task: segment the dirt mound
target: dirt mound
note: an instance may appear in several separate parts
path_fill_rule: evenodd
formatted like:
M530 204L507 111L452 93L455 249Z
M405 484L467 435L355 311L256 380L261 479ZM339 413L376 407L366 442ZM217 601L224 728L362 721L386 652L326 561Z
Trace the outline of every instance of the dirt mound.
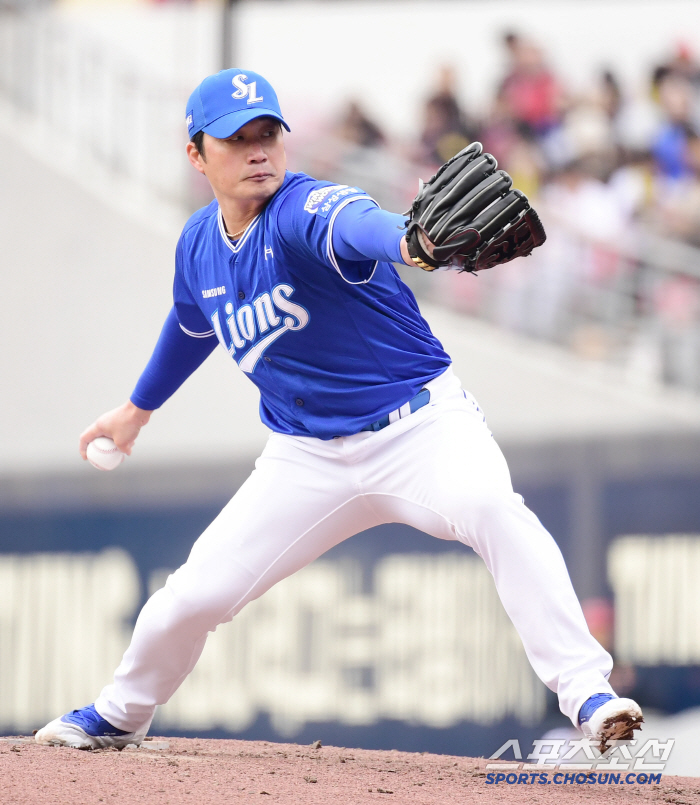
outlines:
M297 805L359 805L374 801L428 805L473 802L604 802L604 798L616 802L700 803L700 779L665 776L658 781L625 780L624 771L617 783L597 772L591 783L590 772L561 772L527 769L501 771L502 779L486 768L487 760L451 756L244 741L152 738L139 749L86 752L64 748L39 746L28 738L0 739L0 801L4 805L110 805L182 805L228 805L241 802L276 802Z

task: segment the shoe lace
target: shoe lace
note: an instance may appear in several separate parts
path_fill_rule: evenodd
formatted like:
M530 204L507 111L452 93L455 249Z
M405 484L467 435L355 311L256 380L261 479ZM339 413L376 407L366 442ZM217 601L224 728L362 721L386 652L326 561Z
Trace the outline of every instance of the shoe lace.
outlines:
M109 733L116 735L122 735L127 734L127 731L121 730L113 726L97 713L94 703L84 707L73 711L66 717L71 721L89 733L99 730L102 732Z
M578 720L580 725L590 720L595 711L606 702L616 698L610 694L604 693L600 693L592 696L583 704L579 712Z

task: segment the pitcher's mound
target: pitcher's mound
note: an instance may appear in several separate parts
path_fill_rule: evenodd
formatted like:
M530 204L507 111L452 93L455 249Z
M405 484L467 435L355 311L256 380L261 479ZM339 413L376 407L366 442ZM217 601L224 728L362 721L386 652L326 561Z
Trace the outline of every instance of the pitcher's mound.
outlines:
M592 783L585 773L567 771L570 780L565 782L564 772L555 780L558 769L548 769L545 774L531 768L500 773L510 776L496 784L486 768L487 760L451 756L243 741L158 738L148 739L140 749L110 750L91 752L37 745L29 738L0 738L0 801L5 805L190 805L228 805L232 803L275 802L296 805L363 805L372 801L434 805L501 802L526 803L645 803L700 803L700 778L662 777L661 782L629 780L623 772L617 784L598 771Z

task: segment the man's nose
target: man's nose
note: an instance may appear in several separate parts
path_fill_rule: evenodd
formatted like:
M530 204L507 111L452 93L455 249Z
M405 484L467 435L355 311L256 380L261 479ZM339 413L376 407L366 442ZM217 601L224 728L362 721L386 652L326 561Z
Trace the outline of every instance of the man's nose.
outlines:
M267 160L267 156L260 142L256 142L251 145L248 156L249 160L255 162L261 162Z

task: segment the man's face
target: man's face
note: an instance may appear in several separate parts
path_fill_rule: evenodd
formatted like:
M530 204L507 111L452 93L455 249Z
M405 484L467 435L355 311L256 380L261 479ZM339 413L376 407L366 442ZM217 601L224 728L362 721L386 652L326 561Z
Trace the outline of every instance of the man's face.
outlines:
M227 139L223 140L204 135L204 156L198 152L192 143L188 144L188 155L193 165L208 178L216 196L220 201L227 199L238 201L265 202L277 191L283 182L286 168L286 157L281 129L278 121L270 117L259 117L249 122Z

